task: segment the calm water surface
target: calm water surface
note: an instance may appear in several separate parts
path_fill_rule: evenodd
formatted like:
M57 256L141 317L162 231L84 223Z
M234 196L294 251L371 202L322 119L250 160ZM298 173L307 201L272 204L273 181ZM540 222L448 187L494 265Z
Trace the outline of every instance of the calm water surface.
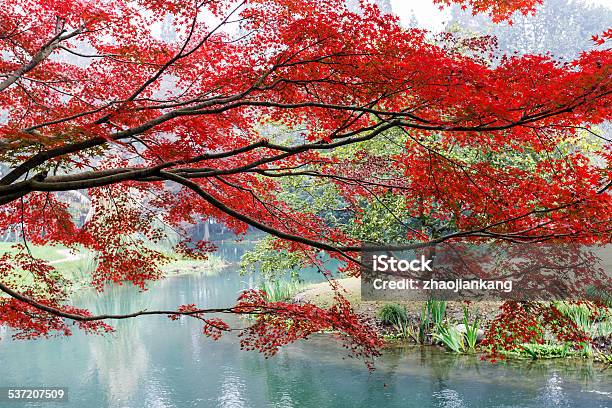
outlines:
M215 343L201 334L201 326L195 321L185 320L174 322L164 317L145 317L115 324L117 332L107 337L89 336L77 332L74 336L43 341L12 341L8 332L0 332L0 386L46 386L69 387L69 402L10 404L0 402L0 407L40 407L77 408L116 407L147 408L178 407L449 407L612 407L612 369L586 361L518 362L495 366L471 356L455 356L433 348L411 348L387 350L377 363L377 370L371 374L361 362L346 357L344 349L332 338L323 335L286 347L275 358L267 359L254 352L240 352L235 338L227 336ZM231 266L216 276L183 276L156 283L145 295L126 288L113 288L106 296L88 295L76 301L98 313L117 313L151 308L172 308L182 304L195 303L204 307L231 306L240 290L255 284L247 277L240 277Z

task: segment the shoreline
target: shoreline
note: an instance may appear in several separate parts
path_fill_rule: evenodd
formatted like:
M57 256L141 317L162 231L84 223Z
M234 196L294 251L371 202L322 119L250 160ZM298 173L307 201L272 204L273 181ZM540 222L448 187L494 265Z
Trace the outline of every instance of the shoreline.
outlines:
M381 301L361 301L360 278L347 278L337 279L344 291L344 295L352 304L356 313L361 314L365 319L385 340L384 349L411 346L427 346L443 349L453 354L485 356L488 352L479 345L492 322L500 312L501 301L470 302L468 308L470 325L477 319L477 339L473 348L468 351L454 351L445 346L446 342L440 341L441 335L436 332L438 325L432 329L429 320L430 330L419 342L415 341L414 331L407 331L404 326L402 334L396 325L383 322L379 313L383 307L393 304L405 310L406 324L412 327L418 327L426 301L387 302ZM539 359L589 359L607 365L612 365L612 336L609 332L604 338L592 337L592 342L582 350L573 349L571 345L558 343L548 338L550 333L545 333L546 341L542 344L525 344L520 347L524 350L504 353L502 358L507 359L531 361ZM292 301L299 303L311 303L323 308L331 306L333 299L333 291L327 282L308 285L292 297ZM449 301L444 303L443 321L447 331L456 330L462 344L466 339L466 328L463 322L465 302ZM606 324L612 323L609 316ZM603 325L600 321L592 325Z

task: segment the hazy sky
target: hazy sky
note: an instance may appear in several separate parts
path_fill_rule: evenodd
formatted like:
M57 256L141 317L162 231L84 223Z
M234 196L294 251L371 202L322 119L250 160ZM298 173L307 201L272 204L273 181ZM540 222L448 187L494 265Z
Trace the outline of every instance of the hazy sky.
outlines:
M440 11L438 5L434 5L431 0L391 0L391 5L394 13L398 15L403 24L408 23L413 10L419 24L419 26L433 31L441 31L444 27L444 23L450 19L450 13L448 9ZM587 0L586 3L597 4L612 8L612 0Z
M444 27L444 23L450 19L450 13L448 9L440 11L438 5L434 5L431 0L391 0L391 4L393 12L400 17L402 23L407 24L411 17L413 10L420 27L435 31L441 31Z

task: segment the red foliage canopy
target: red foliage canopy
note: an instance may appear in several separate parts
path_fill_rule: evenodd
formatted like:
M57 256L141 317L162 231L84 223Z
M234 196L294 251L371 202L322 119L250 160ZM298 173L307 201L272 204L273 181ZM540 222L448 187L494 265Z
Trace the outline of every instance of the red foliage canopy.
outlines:
M0 161L8 166L0 181L0 232L18 231L27 243L81 246L99 253L92 284L101 291L106 283L130 281L140 286L162 276L158 267L166 258L145 244L164 240L168 225L180 233L188 223L213 217L240 234L250 225L276 236L290 251L324 250L354 266L354 252L361 243L311 211L298 212L276 196L284 179L298 176L330 181L350 204L386 191L404 197L408 210L442 219L453 216L457 232L443 237L417 233L413 239L442 241L460 236L520 240L569 239L592 243L610 240L610 145L600 147L595 155L567 147L563 155L553 154L576 140L575 131L610 119L611 52L602 45L565 64L546 56L530 55L492 60L477 42L470 53L439 45L423 30L401 28L397 19L365 3L357 14L338 0L262 0L192 2L180 0L79 2L22 0L0 3ZM68 285L52 266L30 256L25 246L15 253L2 255L0 270L0 324L9 325L28 337L68 331L63 319L79 321L86 330L109 330L99 321L144 315L94 316L66 305ZM277 346L324 328L335 328L346 334L366 357L374 354L379 340L359 320L340 296L335 307L325 312L310 306L270 304L259 295L249 292L234 309L202 310L195 307L153 313L202 317L208 313L265 311L245 334L243 346L272 352ZM339 148L379 138L396 130L407 135L400 153L384 156L362 150L350 157L329 154ZM530 12L538 1L454 1L491 14L493 20L507 19L515 11ZM205 243L180 243L178 250L200 256L210 247ZM204 332L214 337L227 326L208 318ZM76 222L74 215L85 201L89 210L83 222ZM33 276L31 285L19 286L17 277L25 271ZM290 331L280 330L279 319L295 321ZM383 176L390 168L400 176L390 181ZM466 159L450 152L481 152ZM539 157L530 166L523 165L527 157ZM239 304L249 300L249 311Z

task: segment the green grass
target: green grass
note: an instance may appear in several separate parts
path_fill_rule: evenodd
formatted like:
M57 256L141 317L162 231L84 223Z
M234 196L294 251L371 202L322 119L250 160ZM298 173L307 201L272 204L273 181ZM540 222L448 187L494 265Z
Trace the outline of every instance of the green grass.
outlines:
M260 285L260 289L266 293L266 297L268 301L275 302L285 301L290 299L296 294L303 290L305 286L304 284L299 282L293 281L281 281L277 280L272 282L264 282Z
M64 251L69 250L65 247L60 245L56 246L39 246L29 245L32 255L36 258L43 259L49 261L57 261L66 258L66 254L61 252ZM0 254L9 253L16 253L19 251L15 248L12 246L20 243L0 242Z
M74 251L62 245L52 246L42 246L28 245L29 249L33 257L49 262L56 270L59 275L73 283L73 290L77 290L88 285L91 275L97 265L96 256L94 252L79 247ZM186 274L214 274L219 272L226 264L222 259L212 254L207 260L197 260L185 259L168 252L164 254L172 259L159 267L166 276L172 276ZM10 283L18 287L34 284L32 275L25 271L15 271L11 276ZM6 253L17 253L18 249L14 247L14 243L0 242L0 255Z
M33 257L37 259L41 259L50 263L56 270L59 275L72 282L79 282L95 265L92 252L83 250L72 252L69 248L60 245L54 246L40 246L28 245L29 249ZM12 282L18 286L23 285L28 285L33 283L32 275L24 271L16 271L12 276ZM0 242L0 254L9 253L19 253L18 249L13 247L14 243Z

